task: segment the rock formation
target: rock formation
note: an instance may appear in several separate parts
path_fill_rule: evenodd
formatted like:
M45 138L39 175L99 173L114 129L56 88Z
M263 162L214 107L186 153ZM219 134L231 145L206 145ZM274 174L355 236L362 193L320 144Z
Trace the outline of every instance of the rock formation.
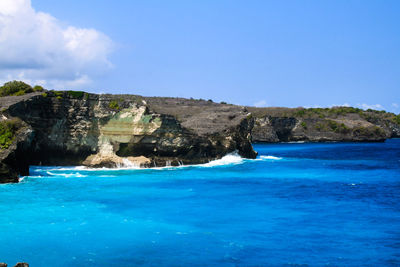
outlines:
M321 142L328 141L383 141L388 138L400 137L400 115L385 112L370 110L365 111L348 107L338 107L329 109L277 108L256 108L214 103L210 101L178 98L152 97L145 97L134 95L100 95L74 91L35 91L21 95L0 97L0 183L18 182L19 176L29 175L29 165L75 166L80 165L91 167L115 167L126 166L149 167L172 166L205 163L235 151L245 158L255 158L257 153L253 150L251 142L278 142L301 141Z
M29 175L29 165L83 165L91 167L104 167L135 166L146 167L205 163L236 151L243 157L256 158L256 153L251 146L250 133L253 126L253 119L247 110L237 106L218 104L202 100L192 100L177 98L149 98L132 95L100 95L69 91L48 91L18 96L8 96L0 98L0 107L2 111L2 123L7 122L14 134L9 145L5 140L0 152L0 182L17 182L19 175Z
M29 267L29 264L27 263L22 262L18 262L15 266L14 264L14 267ZM5 263L0 263L0 267L6 267L9 266Z
M369 110L366 111L350 107L318 108L312 108L308 109L300 108L259 108L249 107L248 110L251 111L255 118L255 124L252 133L253 142L267 142L271 143L280 142L300 141L319 142L332 141L379 142L391 138L400 137L400 129L399 116L394 114L381 111Z

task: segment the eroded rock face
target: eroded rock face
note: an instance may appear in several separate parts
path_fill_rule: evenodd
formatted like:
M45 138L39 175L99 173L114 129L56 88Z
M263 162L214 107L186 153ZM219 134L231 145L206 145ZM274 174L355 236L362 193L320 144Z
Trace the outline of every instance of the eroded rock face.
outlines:
M130 95L107 95L83 94L79 97L72 96L67 93L46 92L46 94L32 94L16 100L12 97L5 97L0 100L3 119L19 118L24 124L24 128L19 131L19 136L9 149L0 151L0 182L16 182L19 175L28 175L29 165L83 165L91 167L109 167L132 166L145 167L205 163L236 151L244 157L253 158L257 155L251 145L250 132L254 122L248 111L240 107L210 103L205 101L163 98L146 98ZM174 105L173 101L177 101L183 105Z
M321 109L302 109L298 108L294 109L286 108L248 108L254 114L255 120L255 125L252 131L252 137L254 142L268 142L272 143L279 142L302 141L318 142L335 141L370 142L380 142L387 139L400 136L400 125L393 121L394 114L374 111L364 111L356 109L343 107L345 108Z

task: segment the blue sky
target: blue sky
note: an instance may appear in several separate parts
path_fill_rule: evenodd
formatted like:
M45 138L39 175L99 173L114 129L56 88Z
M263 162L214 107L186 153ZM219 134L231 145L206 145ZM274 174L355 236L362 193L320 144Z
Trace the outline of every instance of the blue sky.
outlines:
M400 112L400 11L400 1L337 1L238 1L206 0L196 1L74 0L2 0L14 5L30 5L30 12L45 30L31 35L30 40L35 40L38 35L43 36L40 43L45 43L44 47L32 41L32 45L14 53L20 55L38 53L38 57L19 62L17 57L0 58L1 72L11 69L10 74L2 79L18 77L28 81L43 83L48 87L85 89L92 92L128 93L152 96L169 96L203 98L243 105L305 107L347 105ZM64 41L50 40L57 28ZM28 39L29 33L14 39L17 44ZM52 17L40 20L41 11ZM64 45L69 49L68 53L60 49ZM37 27L28 31L37 32Z

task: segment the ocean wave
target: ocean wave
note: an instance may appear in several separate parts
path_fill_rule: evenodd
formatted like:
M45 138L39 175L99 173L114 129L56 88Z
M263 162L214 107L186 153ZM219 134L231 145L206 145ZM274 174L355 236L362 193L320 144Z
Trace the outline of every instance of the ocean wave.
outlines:
M164 166L148 168L142 168L135 165L127 165L119 166L116 168L92 168L84 166L58 167L45 167L41 166L35 169L35 172L41 172L45 173L50 176L62 176L67 178L72 177L85 177L89 176L76 171L86 172L89 171L97 172L102 171L112 171L135 170L174 170L186 168L208 168L228 166L243 164L247 162L258 161L271 161L280 160L283 158L270 155L262 155L255 159L247 159L243 158L236 152L227 154L227 155L219 159L214 160L207 163L201 164L188 165L172 166ZM63 171L70 171L74 173L63 173Z
M192 166L205 167L214 167L218 166L235 165L244 163L247 160L243 158L237 153L232 153L225 156L220 159L215 160L211 161L208 163L196 165L192 165Z
M265 160L281 160L282 158L283 157L278 157L269 155L265 156L264 155L260 156L260 159Z
M282 157L278 157L270 155L262 155L255 159L250 159L242 158L239 154L235 153L232 153L225 156L220 159L209 162L210 163L196 165L192 165L190 166L201 167L210 167L225 166L242 164L248 162L256 161L273 160L279 160L283 159Z
M79 178L86 177L89 175L85 175L78 173L56 173L48 171L46 173L51 176L62 176L67 178L72 177L77 177Z

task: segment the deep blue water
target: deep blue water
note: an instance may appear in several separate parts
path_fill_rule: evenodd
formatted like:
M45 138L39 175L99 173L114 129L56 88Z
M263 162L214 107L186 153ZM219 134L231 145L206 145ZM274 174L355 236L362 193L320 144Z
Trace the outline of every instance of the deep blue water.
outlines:
M0 261L12 265L19 261L29 262L31 267L42 266L300 266L400 266L400 140L389 140L384 143L275 144L254 146L261 156L256 160L244 160L231 156L210 166L143 170L86 170L69 168L31 167L31 175L18 184L0 185Z

